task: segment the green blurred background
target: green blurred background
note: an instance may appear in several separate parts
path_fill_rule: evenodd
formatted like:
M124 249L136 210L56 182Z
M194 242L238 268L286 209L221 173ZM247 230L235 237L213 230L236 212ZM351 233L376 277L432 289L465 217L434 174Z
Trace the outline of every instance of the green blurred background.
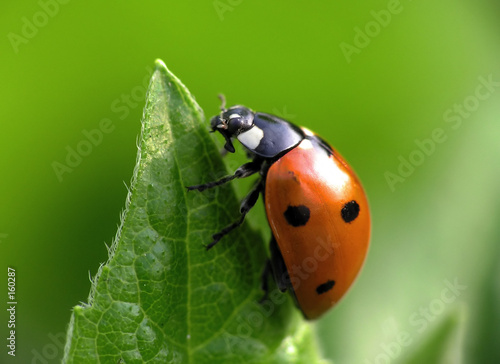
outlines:
M252 1L246 0L121 2L42 0L3 3L0 18L0 97L1 103L0 258L3 275L0 323L2 337L7 337L7 266L17 269L17 356L11 359L4 344L0 354L0 363L53 363L62 357L62 342L73 305L86 300L90 286L89 277L107 257L105 242L110 244L118 223L134 165L146 84L155 59L160 57L193 93L208 117L218 112L217 92L225 92L229 104L241 103L260 111L278 114L318 132L345 156L361 178L369 196L373 216L372 245L365 268L349 295L316 326L324 355L338 363L490 363L500 362L500 229L497 224L500 214L500 141L500 8L494 0L394 1L348 2ZM66 162L71 150L80 150L84 157L70 156Z

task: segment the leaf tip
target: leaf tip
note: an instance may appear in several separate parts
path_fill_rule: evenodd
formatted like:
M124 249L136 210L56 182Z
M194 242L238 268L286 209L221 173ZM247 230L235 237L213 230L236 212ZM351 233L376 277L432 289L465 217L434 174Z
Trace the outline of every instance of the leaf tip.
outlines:
M154 63L155 65L155 69L158 70L160 69L167 70L167 67L163 61L164 60L162 60L158 58L159 59L156 59Z

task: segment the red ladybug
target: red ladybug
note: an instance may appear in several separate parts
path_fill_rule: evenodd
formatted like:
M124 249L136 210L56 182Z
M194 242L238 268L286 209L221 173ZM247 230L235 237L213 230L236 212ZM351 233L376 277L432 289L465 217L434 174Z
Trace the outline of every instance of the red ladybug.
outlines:
M234 174L215 181L187 188L201 191L223 184L236 178L244 178L257 173L261 174L259 181L241 203L241 218L214 235L207 249L212 248L221 238L240 225L261 194L263 195L267 217L273 236L270 243L271 256L268 260L263 275L263 287L267 294L267 276L272 273L280 290L289 290L306 318L315 320L339 301L353 283L363 264L369 246L370 230L370 217L367 198L358 178L341 156L323 139L306 129L295 125L274 115L252 111L244 106L234 106L227 109L223 107L221 114L210 119L212 130L220 132L226 141L224 148L232 154L235 150L231 139L236 138L246 149L253 160L237 169Z

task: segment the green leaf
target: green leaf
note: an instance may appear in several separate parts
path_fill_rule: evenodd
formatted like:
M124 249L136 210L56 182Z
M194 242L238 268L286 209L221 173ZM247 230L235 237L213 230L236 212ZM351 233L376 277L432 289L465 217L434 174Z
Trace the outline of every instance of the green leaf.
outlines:
M427 336L413 354L411 358L401 361L402 364L418 364L422 363L445 364L449 363L458 364L463 363L463 341L465 329L465 309L462 307L449 312L436 329Z
M64 361L68 363L309 363L320 362L311 329L294 307L288 294L283 296L272 286L271 299L261 305L260 275L266 260L266 245L261 236L246 223L209 251L204 248L213 234L238 217L238 202L230 185L202 192L186 190L185 186L201 183L219 178L227 173L217 148L210 136L201 110L185 87L161 62L157 60L147 97L137 162L120 228L110 250L108 262L100 268L93 282L88 304L75 307L69 327Z

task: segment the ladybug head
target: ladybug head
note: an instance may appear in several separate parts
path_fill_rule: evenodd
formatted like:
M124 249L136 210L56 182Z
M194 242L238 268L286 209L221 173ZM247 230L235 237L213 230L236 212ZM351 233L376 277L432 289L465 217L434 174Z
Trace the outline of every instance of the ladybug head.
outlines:
M243 106L237 106L239 105L228 108L230 109L223 109L220 115L214 116L211 120L211 125L212 131L218 131L223 135L226 141L224 148L233 154L235 150L231 140L232 137L236 137L243 132L248 130L253 127L254 114L251 110Z

